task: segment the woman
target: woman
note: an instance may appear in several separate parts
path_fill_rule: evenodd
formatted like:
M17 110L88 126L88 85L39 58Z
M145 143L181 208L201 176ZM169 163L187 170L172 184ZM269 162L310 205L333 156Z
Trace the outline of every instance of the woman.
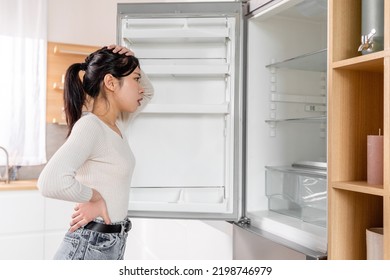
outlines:
M112 45L98 50L87 57L84 63L76 63L70 66L65 74L64 93L64 107L69 131L67 140L48 162L38 180L38 187L44 196L78 203L72 216L71 226L54 258L59 259L123 259L126 239L132 223L127 218L130 184L135 162L134 156L128 144L124 130L127 124L149 101L153 95L153 87L145 74L140 70L139 61L130 50L119 46ZM93 104L91 112L83 113L82 108L86 104L87 96ZM84 76L80 80L80 71L84 71Z

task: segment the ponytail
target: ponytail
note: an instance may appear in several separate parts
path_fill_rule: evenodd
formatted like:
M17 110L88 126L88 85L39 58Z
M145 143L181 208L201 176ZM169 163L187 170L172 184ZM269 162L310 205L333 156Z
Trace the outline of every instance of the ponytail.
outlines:
M68 137L74 125L77 120L81 118L82 112L82 108L85 102L86 96L81 79L80 78L79 73L82 69L85 63L75 63L68 68L65 75L64 88L64 109L67 123L68 127Z

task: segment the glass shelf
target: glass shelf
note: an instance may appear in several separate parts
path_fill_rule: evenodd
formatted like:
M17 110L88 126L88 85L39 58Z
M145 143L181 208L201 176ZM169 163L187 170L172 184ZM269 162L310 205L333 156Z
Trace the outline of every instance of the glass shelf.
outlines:
M197 104L199 105L193 104L148 104L140 113L144 114L145 113L149 113L172 114L229 114L229 103L225 103L221 104Z
M265 66L268 68L274 67L277 68L286 68L291 69L308 71L323 72L327 72L327 51L328 50L325 49L309 53L292 58L279 62L273 63Z
M320 121L326 121L327 119L327 117L325 116L318 116L314 117L306 117L294 118L276 119L269 119L265 120L266 123L283 122L303 122Z

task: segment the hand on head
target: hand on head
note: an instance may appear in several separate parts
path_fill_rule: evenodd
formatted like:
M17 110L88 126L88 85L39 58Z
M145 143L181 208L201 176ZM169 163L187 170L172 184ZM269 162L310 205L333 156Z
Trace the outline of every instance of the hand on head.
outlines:
M112 50L113 53L125 54L127 56L134 56L134 52L131 50L125 47L118 45L112 44L107 47L107 49Z

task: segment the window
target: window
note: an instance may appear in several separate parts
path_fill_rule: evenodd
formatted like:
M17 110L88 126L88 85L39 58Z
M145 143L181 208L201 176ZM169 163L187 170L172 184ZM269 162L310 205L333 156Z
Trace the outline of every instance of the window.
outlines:
M46 162L45 143L46 66L47 0L0 0L0 42L1 46L0 57L1 64L0 71L0 145L8 150L9 154L10 165L37 165Z

